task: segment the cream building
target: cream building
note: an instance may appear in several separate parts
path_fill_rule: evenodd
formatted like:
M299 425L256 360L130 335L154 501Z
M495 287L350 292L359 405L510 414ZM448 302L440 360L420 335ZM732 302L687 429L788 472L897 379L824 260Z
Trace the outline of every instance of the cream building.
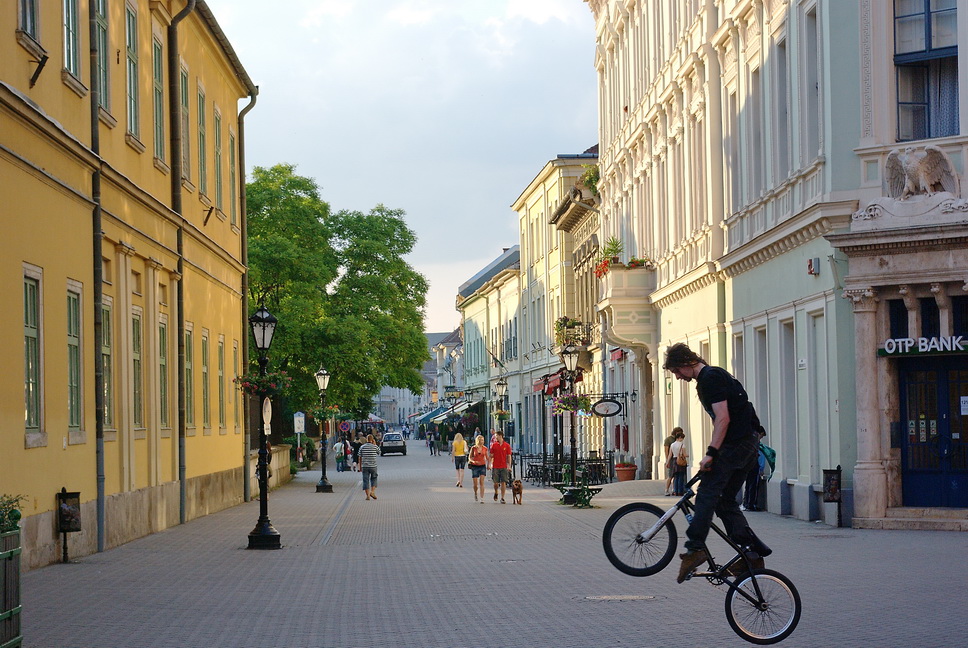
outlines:
M98 551L242 501L246 456L242 400L232 381L245 362L244 250L245 224L241 193L243 117L258 93L205 2L164 1L24 0L6 3L0 16L0 154L0 190L7 233L0 245L0 293L21 317L4 325L15 327L22 342L1 382L0 493L26 496L23 526L24 565L32 567L58 560L62 552L55 519L58 491L79 492L82 530L67 536L71 557ZM249 99L240 115L239 100Z

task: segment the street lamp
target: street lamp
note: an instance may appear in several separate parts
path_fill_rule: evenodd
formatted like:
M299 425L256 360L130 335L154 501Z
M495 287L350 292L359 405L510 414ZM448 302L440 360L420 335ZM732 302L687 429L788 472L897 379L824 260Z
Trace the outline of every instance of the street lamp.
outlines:
M504 410L504 403L508 388L508 384L505 377L502 377L497 380L495 387L495 392L498 398L500 409ZM506 423L506 419L501 419L500 421L502 437L505 435Z
M324 412L324 421L320 422L321 428L321 477L316 486L316 492L333 493L332 485L327 481L326 472L327 446L327 437ZM325 404L326 392L331 377L330 373L321 367L316 373L315 377L319 391L321 402L321 410L325 410Z
M561 357L568 375L571 393L575 395L575 381L579 356L579 348L573 345L568 345L562 349ZM575 411L573 408L570 412L570 441L571 455L570 459L571 467L571 483L576 485L577 469L577 448Z
M264 397L262 405L262 415L259 428L258 471L260 498L260 515L255 527L248 536L248 549L281 549L281 536L273 527L268 517L268 455L265 423L271 416L271 403L269 397ZM258 359L260 376L265 376L267 372L268 359L267 355L278 320L263 305L248 319L259 355Z

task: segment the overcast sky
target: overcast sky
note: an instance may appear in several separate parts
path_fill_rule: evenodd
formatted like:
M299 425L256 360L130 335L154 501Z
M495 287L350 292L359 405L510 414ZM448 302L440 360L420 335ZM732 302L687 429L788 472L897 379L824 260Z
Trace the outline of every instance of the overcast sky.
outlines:
M461 322L454 306L457 287L518 240L516 215L509 207L546 163L559 154L579 153L596 143L597 123L593 17L583 0L276 0L206 0L259 91L257 106L246 116L246 167L292 163L299 174L314 178L332 209L367 211L378 204L403 209L419 240L409 262L429 280L426 331L452 331Z

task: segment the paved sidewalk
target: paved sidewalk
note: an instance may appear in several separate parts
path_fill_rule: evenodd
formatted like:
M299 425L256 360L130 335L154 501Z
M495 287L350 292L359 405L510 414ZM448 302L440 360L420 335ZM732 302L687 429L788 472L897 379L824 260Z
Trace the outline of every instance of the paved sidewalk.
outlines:
M748 646L729 629L724 613L725 590L699 580L676 585L674 564L656 576L637 579L614 570L602 552L601 529L612 510L654 488L651 482L609 484L593 501L599 508L584 511L556 505L558 491L525 485L524 506L474 503L468 472L463 489L457 489L450 456L431 457L421 441L409 441L409 455L380 458L378 501L364 501L357 473L328 471L334 494L314 493L319 471L303 473L270 496L269 514L285 545L281 551L246 551L247 535L258 519L258 502L247 503L67 565L55 565L28 573L23 577L24 645L31 648L192 647L437 647ZM956 646L968 635L968 616L964 612L968 535L950 532L842 530L764 513L750 513L750 523L775 550L767 565L788 575L798 587L805 607L800 625L783 646ZM655 504L668 505L672 498L649 497ZM681 542L684 518L675 519Z

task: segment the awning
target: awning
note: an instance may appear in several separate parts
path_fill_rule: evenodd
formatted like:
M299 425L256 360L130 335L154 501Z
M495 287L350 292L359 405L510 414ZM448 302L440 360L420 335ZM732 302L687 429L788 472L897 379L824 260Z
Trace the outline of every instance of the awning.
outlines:
M414 422L417 424L421 424L429 422L432 418L442 412L446 411L446 407L439 407L429 412L425 413L419 418Z
M470 407L471 403L464 401L460 401L433 418L430 421L434 423L439 423L447 418L461 413Z

